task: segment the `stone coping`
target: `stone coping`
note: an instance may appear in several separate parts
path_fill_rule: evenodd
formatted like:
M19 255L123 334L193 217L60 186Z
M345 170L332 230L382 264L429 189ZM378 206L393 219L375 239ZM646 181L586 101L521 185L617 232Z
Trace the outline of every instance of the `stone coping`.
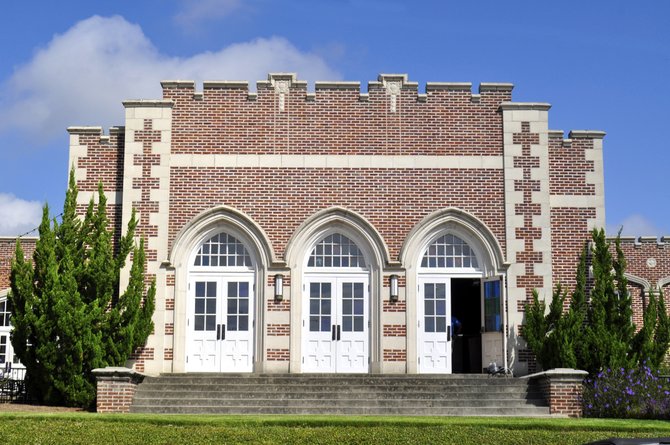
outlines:
M94 374L97 380L103 379L116 380L127 380L134 383L139 383L144 379L145 375L129 368L123 367L106 367L104 368L97 368L92 370L93 376Z
M547 378L552 380L571 381L578 381L580 382L589 375L587 371L574 369L570 368L557 368L548 370L520 377L520 378L524 379L543 378Z

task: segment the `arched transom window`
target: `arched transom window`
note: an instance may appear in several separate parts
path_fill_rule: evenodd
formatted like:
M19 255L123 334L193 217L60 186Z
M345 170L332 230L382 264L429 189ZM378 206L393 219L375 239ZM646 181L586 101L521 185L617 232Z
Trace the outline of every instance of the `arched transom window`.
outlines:
M308 267L357 268L365 268L365 260L363 254L357 245L350 239L343 234L335 233L327 236L318 243L316 245L309 256Z
M196 255L193 266L216 267L252 267L251 259L248 251L242 242L227 233L219 233L205 241L200 247Z
M446 234L440 237L427 247L422 259L421 268L479 268L477 257L471 247L462 239L452 234Z

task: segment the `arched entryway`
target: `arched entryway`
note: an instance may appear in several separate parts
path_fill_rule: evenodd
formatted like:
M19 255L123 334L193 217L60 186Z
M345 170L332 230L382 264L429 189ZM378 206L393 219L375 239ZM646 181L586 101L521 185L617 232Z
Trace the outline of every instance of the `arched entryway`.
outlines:
M504 306L504 279L506 266L499 244L488 228L477 218L459 209L447 209L428 216L415 227L408 237L401 253L401 259L407 270L407 342L408 373L480 373L492 360L504 365L506 358L506 340L503 334L505 321Z
M336 231L323 237L312 248L306 262L303 279L303 313L305 317L302 332L302 372L339 373L364 373L369 371L370 333L369 329L370 305L369 285L370 281L370 273L365 256L357 244L344 234Z
M186 371L193 372L253 372L254 352L254 337L256 296L254 287L255 279L255 262L247 247L237 237L225 232L220 232L206 238L199 246L191 259L188 280L187 308Z

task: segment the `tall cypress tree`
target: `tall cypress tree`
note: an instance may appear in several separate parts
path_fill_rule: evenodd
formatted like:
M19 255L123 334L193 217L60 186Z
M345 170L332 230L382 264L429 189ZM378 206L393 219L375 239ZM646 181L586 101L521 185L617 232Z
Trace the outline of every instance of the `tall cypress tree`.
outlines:
M134 349L144 344L153 327L151 319L154 309L155 287L153 281L146 292L144 269L145 265L144 242L135 247L133 239L137 222L133 213L127 232L121 239L115 252L106 211L106 199L100 184L97 205L91 200L82 221L77 216L77 189L72 170L61 222L49 221L49 208L45 206L33 260L34 266L26 260L18 241L12 267L10 300L12 304L12 342L16 354L26 367L26 380L30 393L42 403L76 406L90 406L95 398L95 384L92 369L105 366L118 366L124 364ZM134 257L128 288L119 294L120 273L131 251Z

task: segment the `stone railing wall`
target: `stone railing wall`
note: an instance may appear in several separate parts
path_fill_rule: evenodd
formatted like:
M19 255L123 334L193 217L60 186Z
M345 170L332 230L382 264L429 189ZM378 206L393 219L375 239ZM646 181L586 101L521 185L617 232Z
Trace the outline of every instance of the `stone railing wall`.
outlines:
M588 374L586 371L564 368L558 368L522 377L522 378L537 379L540 383L544 396L550 407L550 413L553 415L565 415L571 417L582 417L582 405L581 398L583 391L583 381Z
M93 372L96 377L97 387L97 395L96 410L100 413L129 413L131 405L138 385L143 380L144 375L130 369L122 367L109 367L94 369Z

